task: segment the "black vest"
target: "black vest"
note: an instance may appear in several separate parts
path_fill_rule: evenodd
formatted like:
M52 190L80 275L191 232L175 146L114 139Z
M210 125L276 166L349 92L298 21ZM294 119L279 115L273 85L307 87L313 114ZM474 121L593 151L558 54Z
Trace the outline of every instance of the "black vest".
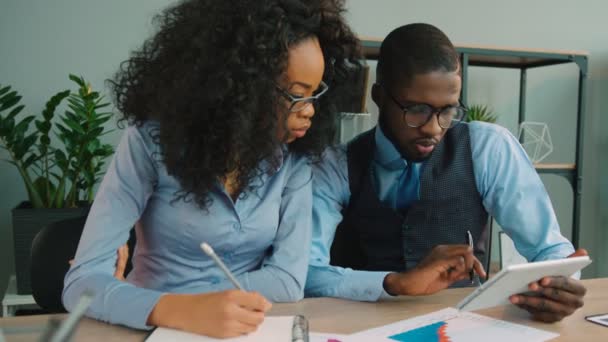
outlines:
M374 129L361 134L349 143L347 149L349 183L351 195L348 207L343 210L343 222L338 226L331 250L330 263L335 266L348 267L358 270L381 271L403 271L413 267L437 245L444 244L465 244L467 229L471 232L475 242L475 255L485 265L488 218L475 182L473 170L468 124L460 124L448 130L441 142L437 145L421 171L420 180L420 198L412 203L406 211L397 211L380 202L372 179L372 164L375 148Z

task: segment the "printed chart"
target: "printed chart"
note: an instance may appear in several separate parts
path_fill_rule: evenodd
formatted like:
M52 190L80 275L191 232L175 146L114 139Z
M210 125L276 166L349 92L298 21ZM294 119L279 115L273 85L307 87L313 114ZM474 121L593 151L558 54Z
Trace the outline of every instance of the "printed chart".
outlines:
M469 312L461 312L454 308L448 308L425 315L350 335L348 341L373 341L400 342L404 341L413 342L421 341L428 342L487 342L490 336L493 342L534 341L545 341L557 337L557 334L476 314Z

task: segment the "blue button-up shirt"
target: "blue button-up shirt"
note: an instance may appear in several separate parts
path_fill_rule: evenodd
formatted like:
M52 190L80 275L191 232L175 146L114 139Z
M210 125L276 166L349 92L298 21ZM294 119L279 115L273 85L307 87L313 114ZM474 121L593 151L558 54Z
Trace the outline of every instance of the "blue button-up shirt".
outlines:
M479 122L468 123L475 181L485 208L496 220L513 241L518 252L531 262L565 257L574 252L572 244L561 235L558 223L548 195L538 175L522 147L509 131L497 125ZM326 296L373 301L388 295L383 289L383 281L388 272L359 271L329 265L330 249L337 225L342 221L342 210L348 206L350 197L346 151L346 146L326 150L323 162L313 166L313 242L305 294L307 296ZM376 189L380 200L394 207L397 181L407 163L378 127L375 132L375 151L372 163L374 169ZM416 188L408 197L419 198ZM413 163L412 167L423 167L423 163Z
M285 149L279 151L283 161L279 168L255 181L264 183L252 192L241 194L235 204L220 183L209 193L213 203L205 211L199 208L194 201L175 200L175 192L181 189L178 180L168 174L165 166L159 159L159 146L152 141L149 131L156 128L155 124L148 123L140 128L132 127L127 128L99 189L87 220L73 264L66 276L63 300L67 309L73 308L79 297L87 288L95 292L94 300L87 313L91 317L112 323L121 324L136 328L146 328L147 318L163 293L199 293L234 288L222 272L200 248L201 241L209 243L246 290L257 291L273 302L298 301L303 295L311 239L312 183L311 167L306 157L297 157ZM113 278L117 248L128 240L129 231L137 221L137 242L133 257L133 269L125 283Z

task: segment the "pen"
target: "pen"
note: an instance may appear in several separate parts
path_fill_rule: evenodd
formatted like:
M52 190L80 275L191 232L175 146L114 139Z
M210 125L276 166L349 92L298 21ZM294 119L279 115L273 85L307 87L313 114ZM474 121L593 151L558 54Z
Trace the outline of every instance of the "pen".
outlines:
M473 239L472 235L469 230L467 230L466 235L466 241L469 246L474 252L474 246ZM472 284L473 282L474 276L474 272L473 267L469 272L469 277Z
M222 261L215 253L211 246L203 241L200 246L203 251L210 257L211 257L224 273L228 279L232 282L234 286L240 290L244 290L243 288L227 267L225 265Z

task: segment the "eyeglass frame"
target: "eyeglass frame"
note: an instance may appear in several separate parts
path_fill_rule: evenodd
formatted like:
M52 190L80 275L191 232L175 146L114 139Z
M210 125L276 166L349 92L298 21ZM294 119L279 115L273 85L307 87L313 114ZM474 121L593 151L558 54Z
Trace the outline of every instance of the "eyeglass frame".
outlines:
M466 115L468 108L462 104L460 100L458 101L459 105L457 106L451 105L445 106L441 108L437 108L433 106L426 103L416 102L412 102L408 105L404 105L399 102L384 86L380 84L381 87L391 100L402 110L403 114L403 120L408 127L415 128L421 127L425 125L430 121L433 116L437 116L437 120L440 127L444 129L449 129L454 127L462 122ZM408 124L407 115L410 107L423 105L428 107L432 110L425 121L418 125L413 125L409 123ZM443 127L440 122L439 117L442 112L449 108L454 108L458 110L462 110L462 117L458 120L451 120L449 127ZM458 121L454 124L451 124L455 121Z
M303 110L308 108L309 106L314 104L319 98L329 90L329 86L322 80L319 85L325 87L315 95L308 97L296 97L290 93L286 90L282 88L277 85L276 87L281 93L284 96L290 101L289 111L290 113L299 112ZM293 108L298 102L306 102L303 108L294 111Z

